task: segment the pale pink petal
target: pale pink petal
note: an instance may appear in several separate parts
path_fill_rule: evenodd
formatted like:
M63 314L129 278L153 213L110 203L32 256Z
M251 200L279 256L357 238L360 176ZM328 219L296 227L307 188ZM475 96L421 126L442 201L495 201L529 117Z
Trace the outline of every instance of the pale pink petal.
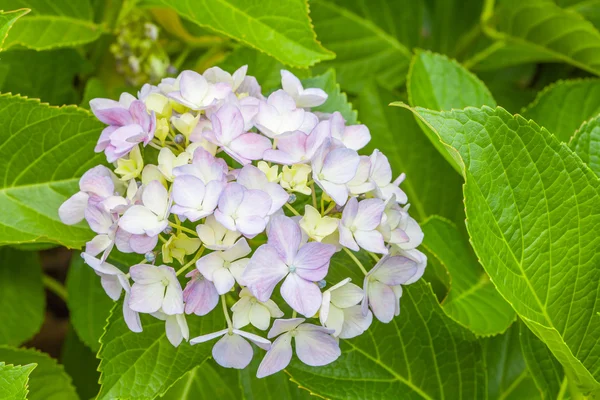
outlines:
M262 159L264 153L267 149L271 149L272 147L271 141L266 137L255 133L245 133L241 134L230 142L229 148L244 158L250 160L258 160Z
M243 116L239 108L234 105L228 104L224 104L211 118L215 131L217 131L216 127L220 128L218 132L215 132L217 134L217 138L225 145L229 145L231 141L243 134L244 122ZM217 122L217 126L215 126L215 122Z
M223 260L227 261L232 262L239 259L244 257L251 253L251 249L247 242L245 238L240 238L234 245L228 249L222 252L220 256Z
M84 214L87 222L91 229L95 232L99 234L107 234L111 228L114 222L111 214L107 213L102 209L96 206L90 206L85 209Z
M209 280L213 281L213 273L219 269L223 268L224 261L219 252L214 252L202 257L196 261L196 266L199 272Z
M156 215L146 207L138 205L131 206L119 220L118 225L127 232L134 234L144 234L148 231L158 226L159 222Z
M263 217L267 216L272 204L272 200L268 194L261 190L250 189L244 192L243 199L237 210L237 214L239 217L256 216Z
M85 253L95 256L107 249L107 248L113 244L113 241L109 237L109 236L105 234L101 234L96 236L90 241L86 243Z
M158 236L153 236L132 234L129 240L129 245L134 252L140 254L144 254L148 252L153 250L156 246L158 241Z
M190 175L183 175L175 178L172 187L172 193L174 202L178 205L188 208L201 209L203 200L205 193L205 186L201 179Z
M400 256L392 256L381 260L370 275L373 278L389 286L393 286L406 283L408 281L417 273L417 264L412 260L406 257Z
M395 312L397 300L393 290L388 286L377 281L370 281L368 288L368 303L376 318L384 323L388 323L393 319Z
M118 125L120 126L128 124L133 121L128 109L124 107L118 102L110 99L96 98L89 102L92 113L102 122L108 125Z
M369 231L376 229L381 222L383 213L385 209L385 203L380 199L366 199L359 202L356 216L354 219L353 224L357 229Z
M142 327L140 318L139 313L134 311L129 307L130 297L130 290L125 288L125 295L122 309L124 318L126 324L130 330L137 333L142 332Z
M248 189L256 189L261 190L268 184L268 180L264 172L254 166L249 164L243 167L239 172L237 178L237 182L242 185Z
M180 75L180 84L181 96L189 102L198 106L204 100L209 88L209 84L203 76L194 71L187 70L182 72Z
M284 369L289 363L292 357L291 335L285 334L275 340L271 347L261 362L257 372L257 377L262 378L271 375Z
M330 196L335 203L341 206L345 204L348 199L349 192L347 186L343 184L336 184L325 180L321 181L315 178L315 182Z
M115 301L119 299L122 289L119 279L116 275L99 274L101 278L101 284L106 293L111 299Z
M354 238L359 246L364 249L371 252L382 254L387 254L388 250L385 246L383 236L380 232L375 230L369 231L364 231L358 230L354 232Z
M312 107L316 107L324 104L328 97L327 93L321 89L315 88L306 88L302 93L296 100L297 106L305 108Z
M149 284L141 284L135 283L131 289L131 295L129 301L129 307L134 311L145 313L152 313L157 311L161 308L165 291L165 286L160 282Z
M321 173L327 181L338 184L344 184L350 181L355 175L360 162L360 158L357 153L353 150L345 148L338 148L329 152L325 158Z
M360 249L358 245L354 239L352 232L344 225L340 224L338 229L339 233L339 243L343 246L348 248L354 251L359 251Z
M247 332L237 329L233 329L233 332L251 341L256 344L262 348L266 345L266 346L270 347L271 343L270 341L258 335Z
M322 295L320 290L317 285L302 278L294 273L290 273L281 286L281 294L285 301L297 312L309 318L315 315L321 305Z
M231 334L227 333L216 343L212 350L212 354L215 361L220 365L226 368L244 369L251 361L253 356L253 350L251 345L242 337L236 334Z
M360 304L351 307L343 309L344 315L344 321L341 332L338 336L342 339L350 339L360 335L366 331L370 327L373 317L372 311L368 311L366 317L362 312Z
M299 79L292 73L286 70L281 70L281 82L283 90L293 97L298 95L302 91L304 90L302 85Z
M162 305L162 309L164 313L170 315L177 314L181 314L184 312L183 295L181 286L172 267L160 266L160 268L170 281L166 288Z
M247 217L242 217L237 219L235 229L247 237L252 238L265 230L266 224L264 217L256 216L251 216Z
M228 333L228 329L224 329L219 331L203 335L193 338L190 340L190 344L193 345L206 342L208 341L224 335Z
M269 245L262 245L256 250L247 266L243 275L243 279L248 288L257 299L264 302L270 298L274 288L287 274L289 270L287 266L283 261L274 247Z
M228 216L236 212L241 203L244 198L244 194L245 190L243 186L237 183L233 182L228 184L222 194L219 200L218 205L219 210L224 214ZM230 228L227 229L234 230Z
M292 265L298 251L302 237L301 230L298 224L290 218L284 215L276 215L271 218L268 230L268 243L275 248L287 265Z
M293 264L296 268L296 273L301 277L307 280L316 282L324 278L327 274L331 257L332 257L335 252L335 246L317 242L310 242L301 247L293 260Z
M299 359L304 363L311 366L322 366L330 363L336 360L341 354L338 341L329 334L316 330L314 331L302 331L295 337L296 353Z
M195 270L185 276L191 278L183 292L183 296L185 303L185 312L189 314L193 313L200 316L206 315L215 308L219 301L219 296L213 283L205 278L196 270Z
M166 214L168 206L169 195L165 187L158 181L152 181L146 185L142 193L142 201L145 207L146 207L157 215L157 216L162 218ZM131 233L137 233L136 231Z
M235 284L235 280L232 274L225 268L219 268L213 272L212 277L213 282L217 291L219 295L225 294L231 290Z
M59 213L59 217L63 223L69 225L73 225L82 221L84 217L84 211L87 206L89 197L87 193L83 192L78 192L65 201L59 208L58 213Z
M282 208L289 198L289 194L279 184L272 182L266 184L264 189L267 194L271 197L272 203L271 207L268 213L270 215L272 215L280 209Z

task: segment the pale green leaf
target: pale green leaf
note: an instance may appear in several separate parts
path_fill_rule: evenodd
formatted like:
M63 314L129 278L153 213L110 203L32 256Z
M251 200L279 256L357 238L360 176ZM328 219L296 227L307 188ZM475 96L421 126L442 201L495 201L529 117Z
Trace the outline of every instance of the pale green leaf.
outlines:
M569 147L578 154L585 164L586 163L600 178L600 116L597 116L592 119L584 123L577 131L569 143Z
M77 336L73 329L70 328L62 345L60 361L64 366L66 372L72 377L73 383L79 396L82 400L93 399L98 394L100 387L98 383L100 374L97 370L100 361L96 357L96 352L92 352Z
M36 364L31 364L20 366L7 365L3 362L0 362L0 398L4 400L25 400L28 392L28 382L30 373L35 369Z
M298 67L309 67L320 61L335 58L334 54L322 46L316 39L308 12L308 5L306 0L217 0L213 1L171 0L147 0L143 2L156 6L163 6L171 8L178 12L180 16L202 27L206 27L237 40L272 56L285 64Z
M0 244L12 244L38 241L57 243L72 247L80 247L93 236L91 230L83 224L69 226L63 225L58 216L58 207L78 190L78 178L87 170L106 161L103 154L95 154L93 149L103 126L90 112L73 107L50 107L35 100L5 94L0 96L0 118L3 128L0 132L0 206L3 211L0 215Z
M335 52L336 56L335 60L318 64L314 69L317 73L321 73L332 67L336 69L338 82L344 90L357 93L361 92L365 85L372 81L377 81L384 87L391 89L398 86L404 82L411 55L410 51L395 37L383 30L378 24L371 20L369 14L364 15L353 12L350 7L354 4L354 0L338 4L323 0L311 1L311 13L318 37L326 47Z
M41 266L38 254L33 252L20 251L9 247L0 247L0 322L0 344L19 345L29 339L38 332L44 319L45 305L45 296L43 287Z
M3 53L0 65L0 74L4 74L5 78L0 84L0 92L7 92L33 98L38 98L53 105L74 104L78 102L79 95L73 83L77 74L81 71L84 61L81 55L75 49L57 49L59 50L39 52L32 50L17 50Z
M331 69L323 74L315 77L302 79L302 83L305 88L319 88L323 90L328 94L328 98L326 102L320 106L312 108L312 111L327 113L332 113L336 111L339 111L349 125L357 123L357 112L353 110L352 105L348 100L347 95L341 91L340 86L337 82L335 70Z
M508 303L502 298L477 260L470 246L462 234L453 223L439 217L431 217L421 226L425 236L423 246L447 267L451 277L451 289L442 304L444 310L450 317L476 334L483 336L495 335L504 332L515 320L516 316L514 311Z
M560 387L564 377L563 369L546 345L538 338L522 323L520 323L520 340L523 356L527 364L531 375L544 399L557 399L560 391Z
M443 158L423 133L412 115L408 112L389 107L389 103L398 98L393 93L373 85L368 85L360 94L357 105L361 121L369 127L372 137L371 141L363 153L368 154L375 148L382 150L388 158L395 174L406 173L407 177L401 186L406 193L411 204L410 213L415 219L422 220L431 215L441 215L457 222L465 219L461 203L461 178ZM439 187L444 187L444 196L439 196Z
M387 325L374 321L369 330L357 338L341 341L342 355L334 363L320 367L309 367L294 359L287 370L295 382L321 396L333 399L378 399L397 398L400 394L403 399L453 399L463 398L468 399L485 398L486 389L484 366L481 346L472 334L450 319L442 310L428 284L421 281L404 288L400 315Z
M61 47L72 47L91 42L99 38L102 32L102 28L93 22L92 6L88 0L66 1L40 0L0 0L0 9L10 9L21 8L30 9L30 13L25 17L18 20L10 31L4 43L6 48L17 45L37 50L46 50Z
M71 322L74 329L81 340L96 353L100 347L99 339L103 334L107 319L114 302L108 297L101 285L99 276L95 273L93 269L84 263L82 258L79 253L73 253L66 282L66 286L68 294L68 300L67 304L69 308Z
M129 331L122 317L122 303L118 302L112 310L104 334L101 339L101 348L97 356L102 360L99 366L101 389L97 399L132 398L152 398L165 393L178 380L209 357L215 341L199 344L192 346L184 341L176 348L168 341L165 331L165 322L147 315L140 315L144 332L136 333ZM194 315L186 316L190 332L190 338L220 330L226 327L223 315L220 309L216 309L211 314L201 317Z
M19 9L21 10L9 11L0 11L0 52L3 48L3 45L8 33L17 19L18 19L30 11L27 9Z
M16 348L5 346L0 346L0 360L8 364L22 365L27 364L37 364L37 367L29 374L29 389L28 400L79 400L79 399L71 382L71 378L66 374L62 366L46 354L33 349L28 349Z
M597 339L600 334L599 301L600 273L597 249L600 245L600 181L567 146L538 125L519 116L513 116L500 108L483 107L482 109L470 108L461 111L439 112L417 108L413 111L436 132L444 143L454 149L457 158L461 159L465 178L464 194L468 228L472 244L481 262L502 296L508 301L531 330L545 342L568 374L576 378L573 383L586 392L600 390L600 343Z
M514 324L508 331L501 335L484 339L482 341L486 362L488 382L488 399L499 399L526 400L540 399L540 393L537 388L525 361L521 349L521 344L519 338L519 328L518 324Z
M420 52L413 57L409 73L407 85L410 105L436 110L461 109L468 106L478 107L483 105L496 106L495 101L486 87L478 78L455 61L449 59L445 56L429 52ZM459 170L458 163L439 141L434 133L419 122L424 131L438 150L455 169Z
M575 12L564 10L558 6L551 0L503 0L494 11L494 0L486 0L486 10L484 16L484 31L491 37L499 41L498 47L508 49L519 48L518 53L528 57L527 61L533 61L537 59L541 61L561 61L570 64L594 74L600 74L600 33L591 23Z
M551 132L560 140L566 142L570 139L583 122L595 116L600 113L600 79L583 79L581 80L560 81L546 87L529 106L522 110L521 114L526 118L531 119Z

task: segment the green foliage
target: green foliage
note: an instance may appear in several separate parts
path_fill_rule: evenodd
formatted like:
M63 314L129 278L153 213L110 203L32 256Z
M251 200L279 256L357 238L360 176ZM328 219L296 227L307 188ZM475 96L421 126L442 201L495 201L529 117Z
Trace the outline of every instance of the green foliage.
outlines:
M21 251L8 247L0 247L0 322L0 344L19 345L32 337L40 328L44 319L45 298L42 281L41 267L37 253Z
M8 11L0 11L0 52L3 48L3 45L8 33L15 21L21 17L29 12L27 9L20 9L22 10Z
M26 16L18 20L12 28L9 35L4 44L6 48L17 45L37 50L46 50L59 47L72 47L92 42L99 38L102 33L102 28L93 22L92 7L89 0L79 0L75 2L57 2L45 0L0 0L0 10L7 10L19 8L31 10Z
M96 353L91 351L77 336L73 329L69 329L61 351L60 361L64 366L65 370L72 378L77 393L81 399L92 399L98 394L100 387L98 383L100 374L97 370L100 361L96 357Z
M0 151L0 169L5 175L0 187L0 205L4 211L0 214L0 244L24 243L36 241L57 243L72 247L79 247L91 238L91 231L82 225L66 226L58 218L58 206L77 190L79 177L88 169L103 162L103 155L94 155L93 148L103 125L88 112L72 107L55 108L42 104L36 100L5 94L0 97L0 118L4 127L0 133L1 144Z
M32 349L21 349L5 346L0 346L0 359L7 364L21 365L30 364L37 364L36 368L29 374L29 393L27 397L30 400L78 400L78 397L72 384L71 379L65 372L62 366L46 354Z
M467 224L473 246L481 262L498 289L532 331L545 342L569 375L576 377L574 383L586 391L599 390L600 371L594 362L600 351L600 343L596 340L600 327L600 320L596 316L598 300L597 288L600 282L596 249L600 243L600 215L598 206L600 181L567 146L534 123L517 116L513 117L503 109L469 108L462 111L438 112L417 108L413 111L435 131L446 145L451 146L462 163L466 183L464 189ZM483 164L479 163L480 158L487 161Z
M321 75L311 78L307 78L302 81L304 87L318 88L323 89L328 95L327 101L325 103L318 107L313 108L314 111L326 113L332 113L336 111L339 111L349 125L357 123L357 112L353 110L352 105L348 100L347 95L341 91L340 86L336 80L335 70L331 69Z
M82 342L95 352L99 351L100 345L99 340L103 333L107 318L114 303L106 294L100 283L98 276L91 267L85 264L78 253L74 253L70 265L66 285L68 293L68 304L71 315L71 321L74 329Z
M24 400L26 399L29 375L35 368L37 364L31 364L20 366L7 365L3 362L0 362L0 398L7 400Z
M581 159L600 177L600 116L597 116L588 121L584 122L574 135L569 143L569 147L578 154Z
M478 335L487 336L504 332L515 321L515 314L511 307L500 295L477 261L474 253L455 225L444 219L437 217L432 217L423 223L422 228L425 235L424 244L425 248L432 254L447 268L452 279L450 290L442 305L447 314L456 321Z
M184 18L202 27L209 28L214 31L240 41L272 56L285 64L297 67L309 67L319 61L330 59L336 56L323 47L316 39L308 13L308 3L304 0L300 1L292 0L271 0L267 1L255 0L250 1L234 0L220 0L216 2L181 0L145 0L146 3L172 8Z

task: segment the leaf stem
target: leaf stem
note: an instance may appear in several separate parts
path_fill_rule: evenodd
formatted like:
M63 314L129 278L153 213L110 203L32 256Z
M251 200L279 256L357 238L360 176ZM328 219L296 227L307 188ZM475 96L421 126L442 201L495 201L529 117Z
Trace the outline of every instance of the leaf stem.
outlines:
M196 231L194 231L190 229L176 223L169 221L169 225L172 227L177 228L177 229L195 236L198 236Z
M298 211L295 210L289 203L285 203L286 208L291 211L294 215L299 216L301 216Z
M361 262L350 250L345 247L343 247L344 250L357 265L366 276L368 273L367 271Z
M68 299L68 294L64 285L60 282L54 278L48 275L44 274L42 279L44 287L56 295L60 298L66 303Z

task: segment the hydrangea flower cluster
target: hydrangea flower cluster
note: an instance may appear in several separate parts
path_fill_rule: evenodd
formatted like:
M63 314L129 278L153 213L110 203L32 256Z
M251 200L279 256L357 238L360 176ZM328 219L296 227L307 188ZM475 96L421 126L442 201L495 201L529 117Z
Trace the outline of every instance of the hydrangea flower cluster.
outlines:
M408 212L407 197L399 186L405 175L393 180L389 160L377 149L370 156L357 153L370 141L370 131L365 125L347 125L342 115L310 111L326 102L327 94L318 88L304 88L300 80L288 71L281 71L282 88L264 97L256 78L246 75L246 65L230 74L215 66L202 74L186 70L176 78L165 78L158 86L144 85L136 97L125 92L118 101L97 98L90 102L94 115L106 125L95 147L115 166L114 170L97 165L82 176L79 190L58 209L62 222L73 225L85 219L96 236L85 245L84 260L99 276L106 293L115 301L124 293L123 317L131 331L142 332L140 312L165 321L167 339L176 347L185 339L192 344L218 339L211 352L216 362L227 368L245 368L254 356L253 344L267 351L256 374L261 378L286 368L292 357L292 341L299 360L313 367L331 363L340 356L339 340L355 338L369 328L374 317L386 324L399 314L403 286L413 283L422 276L428 259L418 249L424 233ZM224 312L224 329L190 339L187 318ZM363 272L365 282L331 282L326 279L336 257ZM119 252L140 254L141 261L125 272L107 261L115 247ZM374 259L372 269L365 265L364 259Z

